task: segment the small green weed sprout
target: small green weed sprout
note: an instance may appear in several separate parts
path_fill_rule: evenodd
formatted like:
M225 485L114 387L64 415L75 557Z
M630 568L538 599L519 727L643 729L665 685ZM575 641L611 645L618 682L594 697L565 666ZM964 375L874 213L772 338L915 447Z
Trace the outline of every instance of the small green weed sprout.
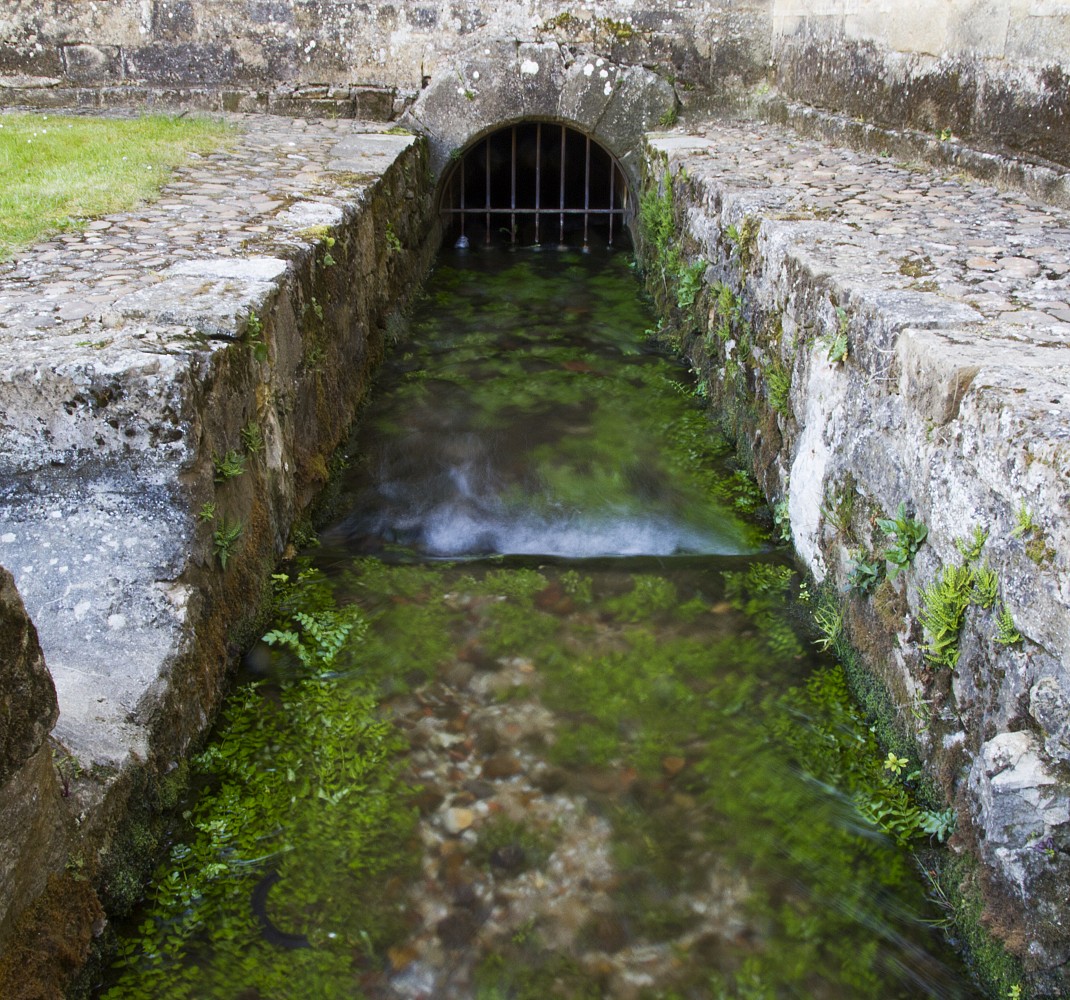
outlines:
M827 523L831 524L838 533L846 535L851 531L856 493L853 487L853 482L849 482L840 489L828 488L820 511Z
M198 519L203 522L210 522L214 520L216 515L216 504L213 502L206 502L197 515Z
M893 565L888 574L889 579L893 579L904 569L912 564L918 550L927 537L927 526L907 515L905 503L900 502L895 518L877 519L877 526L887 536L894 539L894 543L885 550L885 559Z
M1001 645L1012 646L1022 642L1022 636L1016 627L1009 609L1004 604L996 619L997 633L994 640Z
M336 242L335 238L327 235L323 240L325 248L321 262L324 267L330 267L335 266L337 262L330 252Z
M220 563L221 568L225 571L232 552L233 548L243 532L244 527L241 521L230 522L224 517L220 522L219 526L213 534L213 544L214 552Z
M215 471L214 482L222 483L244 474L245 456L238 451L230 450L224 456L213 455L213 463Z
M1012 537L1019 538L1024 538L1036 531L1038 526L1024 503L1020 507L1016 517L1016 523L1011 533Z
M989 566L985 565L974 569L972 600L983 609L987 610L992 608L998 598L999 588L998 575Z
M792 369L778 357L774 357L764 372L767 384L769 405L776 413L786 417L789 412L790 392L792 380Z
M854 553L848 570L847 581L848 588L856 593L865 594L873 593L883 580L885 575L885 561L876 559L867 560L861 551Z
M789 499L786 495L774 505L773 510L774 521L779 538L786 543L790 542L792 537L789 504Z
M391 222L387 222L385 236L385 240L389 257L400 253L403 249L402 242L395 231Z
M828 346L826 357L829 362L834 364L846 362L849 353L848 330L848 319L846 311L841 307L836 307L837 329L827 337L826 342Z
M972 594L974 573L970 568L949 566L943 572L936 582L922 591L922 608L919 618L930 640L923 647L926 658L935 665L956 669L959 657L959 635Z
M909 758L899 757L893 752L889 751L883 763L883 768L898 776L901 774L909 762Z
M923 832L936 837L939 842L944 843L956 827L956 815L953 807L943 810L921 810L921 828Z
M692 263L681 267L678 274L676 300L679 309L688 309L693 305L703 284L707 263L705 259L700 257Z
M714 332L722 342L726 342L732 338L742 322L742 303L726 283L718 283L710 289L716 294L716 304L715 311L717 322Z
M835 646L843 634L843 612L832 598L821 600L814 609L814 621L821 633L815 643L821 651L827 651Z
M760 226L760 222L752 217L746 216L737 228L733 223L725 228L724 235L731 247L732 255L738 257L741 271L746 272L753 258Z
M968 562L975 562L979 557L989 534L979 525L974 528L972 535L968 538L964 537L956 540L955 544L957 549Z
M248 454L255 456L264 449L264 442L259 424L255 421L251 421L241 429L240 434L243 444Z
M255 310L250 312L246 320L244 335L244 341L251 348L255 361L264 362L268 360L268 348L263 336L264 330L262 322Z

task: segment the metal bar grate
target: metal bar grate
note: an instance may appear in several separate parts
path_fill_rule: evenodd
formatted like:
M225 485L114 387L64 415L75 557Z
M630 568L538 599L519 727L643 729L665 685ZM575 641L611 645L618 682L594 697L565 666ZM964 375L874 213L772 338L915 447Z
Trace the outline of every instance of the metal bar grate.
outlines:
M593 236L611 246L624 235L631 216L624 173L611 154L588 136L563 124L537 121L513 124L485 137L460 158L443 187L441 212L454 237L478 239L481 227L486 244L504 238L510 243L538 243L553 230L562 244L572 241L588 246ZM548 219L555 215L557 225Z

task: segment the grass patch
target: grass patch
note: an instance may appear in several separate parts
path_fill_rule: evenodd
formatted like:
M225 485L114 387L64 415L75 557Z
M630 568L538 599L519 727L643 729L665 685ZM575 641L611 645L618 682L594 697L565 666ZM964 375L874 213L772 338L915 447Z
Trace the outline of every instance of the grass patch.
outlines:
M206 119L151 116L134 119L105 119L32 114L0 114L0 260L46 236L79 228L87 219L121 211L154 197L170 176L171 169L185 160L190 153L209 153L227 141L229 130L225 123Z

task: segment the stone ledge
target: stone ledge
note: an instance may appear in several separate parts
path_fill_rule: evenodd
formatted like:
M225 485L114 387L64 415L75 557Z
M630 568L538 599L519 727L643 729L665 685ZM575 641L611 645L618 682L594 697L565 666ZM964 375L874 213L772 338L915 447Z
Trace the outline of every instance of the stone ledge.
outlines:
M326 459L346 435L380 349L386 320L416 285L434 248L425 147L413 135L387 134L375 123L236 117L233 145L180 168L155 202L29 248L0 266L0 347L6 359L0 390L0 560L10 565L55 679L60 713L54 736L74 762L64 804L77 824L79 847L91 853L105 848L140 768L162 775L204 730L220 700L228 667L240 649L237 637L255 618L266 582L294 521L322 485ZM244 474L226 480L216 471L215 460L231 452L244 455ZM223 524L242 525L223 566L213 532ZM255 423L262 443L250 450L240 431ZM384 239L390 223L402 249Z
M697 367L710 374L711 395L730 412L772 500L786 501L796 550L817 578L843 594L855 638L893 697L945 792L960 811L963 843L982 859L1011 909L1002 911L999 926L1045 995L1060 995L1068 932L1051 914L1065 905L1070 863L1060 849L1043 870L1018 863L1028 845L1020 839L998 851L984 847L989 828L1018 811L1030 816L1029 839L1051 837L1062 846L1070 834L1070 783L1064 778L1070 752L1063 706L1070 704L1070 228L1067 214L1029 197L820 142L774 125L727 121L648 137L648 191L671 176L677 217L686 232L689 254L707 259L707 282L722 283L739 302L750 327L750 352L741 355L738 329L722 341L715 290L696 319L703 331L686 343ZM944 567L964 561L956 544L977 526L989 532L982 558L998 574L1001 602L991 609L970 608L962 632L957 670L932 667L921 654L923 590L937 580ZM888 585L904 615L886 625L866 599L847 595L851 559L887 545L873 519L893 515L901 501L930 531L910 570ZM1044 773L1044 811L1035 812L1037 787L1007 787L987 813L967 791L971 771L990 739L1027 735ZM995 614L1002 605L1009 610L1025 642L1007 647L995 642ZM773 410L769 388L773 371L791 372L787 406ZM854 508L848 533L831 522L828 505L847 494ZM829 345L839 333L847 334L847 357L830 361ZM1024 536L1018 525L1023 505L1037 525Z

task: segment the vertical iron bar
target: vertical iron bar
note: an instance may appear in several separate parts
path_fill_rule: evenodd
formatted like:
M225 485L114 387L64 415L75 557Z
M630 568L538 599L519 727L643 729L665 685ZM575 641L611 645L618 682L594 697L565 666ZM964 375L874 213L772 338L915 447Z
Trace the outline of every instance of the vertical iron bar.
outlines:
M461 204L461 237L465 237L465 211L466 207L465 184L466 156L461 158L461 175L460 182L461 192L460 196Z
M564 245L565 205L565 161L566 139L566 128L563 124L561 127L561 157L560 178L559 197L560 219L560 229L559 242Z
M536 158L535 181L535 237L534 242L537 247L539 245L541 192L541 122L536 123Z
M514 125L511 130L511 232L511 242L515 244L516 240L516 161L517 143L516 126Z
M485 243L489 245L491 241L491 173L490 169L491 165L490 146L491 137L489 135L486 140L485 165L486 180L485 187L485 207L486 211L485 236Z
M588 243L588 231L590 200L590 159L591 141L588 135L586 141L585 185L584 208L584 227L583 244L585 248Z
M614 214L613 214L615 195L615 185L616 165L610 157L610 171L609 216L608 245L612 247L613 241L613 228Z

